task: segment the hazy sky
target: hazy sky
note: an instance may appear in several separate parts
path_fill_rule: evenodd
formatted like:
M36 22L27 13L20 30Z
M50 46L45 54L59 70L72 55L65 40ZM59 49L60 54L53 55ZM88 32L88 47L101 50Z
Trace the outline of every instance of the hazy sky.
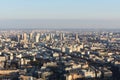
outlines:
M113 27L119 28L120 24L120 0L0 0L0 27L10 27L10 26L14 28L14 27L19 25L19 26L23 27L27 25L28 26L38 26L36 27L49 26L56 27L58 26L67 27L71 26L70 27L76 26L74 27L87 27L85 26L94 27ZM54 20L58 19L57 20L57 21Z

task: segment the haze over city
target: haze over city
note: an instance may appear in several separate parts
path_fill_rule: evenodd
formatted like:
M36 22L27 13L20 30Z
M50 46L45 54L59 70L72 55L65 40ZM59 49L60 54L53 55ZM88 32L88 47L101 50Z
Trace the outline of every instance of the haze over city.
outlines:
M120 6L119 4L120 2L119 0L112 1L114 0L83 0L58 0L60 1L52 0L34 0L36 1L30 0L1 0L0 3L0 28L3 29L18 28L16 29L23 28L40 28L48 29L52 28L56 29L60 28L79 28L77 29L86 28L98 28L96 29L103 28L108 28L106 29L113 28L120 28Z

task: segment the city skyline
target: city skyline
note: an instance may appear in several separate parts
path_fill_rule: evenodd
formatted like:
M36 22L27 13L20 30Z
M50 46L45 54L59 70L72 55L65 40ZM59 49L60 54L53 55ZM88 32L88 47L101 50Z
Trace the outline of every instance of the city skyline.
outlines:
M120 1L106 0L48 0L1 0L0 3L0 80L120 80L120 22L120 4L119 6Z

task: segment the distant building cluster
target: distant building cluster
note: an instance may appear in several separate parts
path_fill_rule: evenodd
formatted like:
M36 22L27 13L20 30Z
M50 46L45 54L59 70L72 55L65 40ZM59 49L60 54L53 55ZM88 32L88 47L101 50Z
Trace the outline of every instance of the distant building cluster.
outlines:
M32 30L28 31L16 30L11 30L9 31L1 31L0 34L0 80L116 80L120 79L120 75L119 77L120 71L120 33L118 32L97 32L92 31L84 32L60 31L48 30Z

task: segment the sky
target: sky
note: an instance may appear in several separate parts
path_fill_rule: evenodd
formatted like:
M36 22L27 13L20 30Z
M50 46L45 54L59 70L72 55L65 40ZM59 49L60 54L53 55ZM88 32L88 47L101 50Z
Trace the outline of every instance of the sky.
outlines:
M120 0L0 0L0 28L17 28L15 27L20 28L39 28L44 26L46 28L74 28L97 28L120 28Z

